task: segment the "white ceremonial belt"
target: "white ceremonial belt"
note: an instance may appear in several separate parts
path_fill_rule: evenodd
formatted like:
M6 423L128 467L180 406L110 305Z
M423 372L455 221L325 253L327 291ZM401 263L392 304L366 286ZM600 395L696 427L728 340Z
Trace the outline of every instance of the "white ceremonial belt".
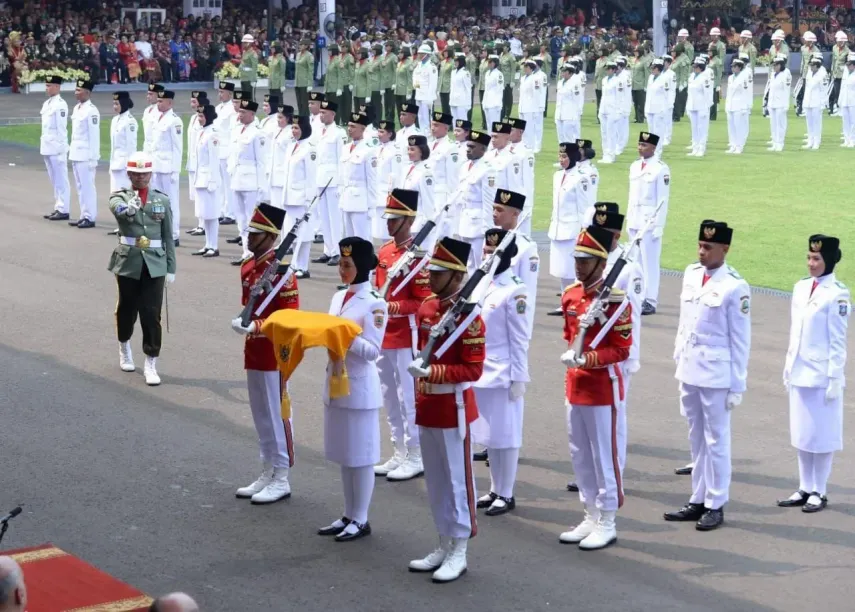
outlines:
M235 165L242 166L256 166L257 164L258 163L254 160L238 160Z
M136 246L140 248L162 248L162 240L150 239L144 236L138 237L120 236L120 243L131 246Z
M728 347L730 346L729 338L707 334L698 334L693 332L688 335L687 344L694 345Z
M471 387L470 383L451 384L445 384L423 383L421 390L422 393L428 395L434 395L447 394L465 391L467 389Z

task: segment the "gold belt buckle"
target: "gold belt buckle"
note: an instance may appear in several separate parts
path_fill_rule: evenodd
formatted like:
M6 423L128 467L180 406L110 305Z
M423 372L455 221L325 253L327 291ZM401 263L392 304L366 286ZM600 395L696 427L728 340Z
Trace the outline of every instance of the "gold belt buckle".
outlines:
M136 238L135 245L136 247L144 249L150 247L150 239L146 236L140 236Z

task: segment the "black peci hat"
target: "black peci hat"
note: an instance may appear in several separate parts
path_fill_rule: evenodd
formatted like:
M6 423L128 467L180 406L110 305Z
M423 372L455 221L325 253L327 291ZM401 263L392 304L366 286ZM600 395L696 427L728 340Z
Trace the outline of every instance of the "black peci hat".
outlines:
M432 121L450 126L452 126L453 120L452 115L441 112L434 112L431 117Z
M515 192L498 188L494 197L494 204L498 204L521 210L523 209L526 197L522 194Z
M719 222L712 220L703 220L700 225L698 241L730 245L732 240L733 230L724 222Z
M481 131L471 130L469 135L467 138L468 141L488 147L491 141L491 137L489 133L483 132Z
M506 121L510 124L512 128L519 129L525 131L527 124L526 120L518 118L507 118Z
M623 226L624 219L624 215L617 212L604 212L596 211L593 217L591 227L596 226L615 231L621 231Z

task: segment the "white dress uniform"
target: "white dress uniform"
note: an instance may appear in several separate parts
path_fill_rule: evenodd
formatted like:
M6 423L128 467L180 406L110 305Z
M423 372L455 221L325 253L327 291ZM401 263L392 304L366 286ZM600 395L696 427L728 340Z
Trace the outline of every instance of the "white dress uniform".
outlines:
M619 145L618 139L620 128L621 114L621 100L623 92L623 80L617 75L604 77L602 84L602 92L599 113L603 153L602 163L613 163L618 153Z
M583 111L585 86L583 80L583 75L574 73L567 81L559 81L558 97L556 102L555 115L556 126L558 134L559 142L573 142L581 136L581 119Z
M830 78L824 67L820 66L815 73L810 68L805 80L805 91L803 99L803 106L805 110L808 139L806 146L814 150L820 147L822 136L823 111L828 103L829 86Z
M553 197L552 212L548 235L550 242L550 274L561 280L564 288L575 280L574 252L577 238L582 228L581 222L588 203L587 191L590 187L588 177L580 172L575 167L555 172L553 178Z
M432 169L429 163L425 161L411 162L405 161L400 168L395 187L419 192L418 207L415 221L412 228L412 233L417 233L426 222L435 216L435 184ZM426 252L431 250L436 239L436 231L434 231L421 246Z
M294 141L287 156L286 164L284 169L285 181L281 206L285 209L287 217L282 230L288 232L305 213L317 193L317 154L314 144L309 137L298 141ZM294 248L294 256L292 262L295 270L308 271L310 253L313 237L310 224L302 224L299 230Z
M686 108L691 124L691 142L692 150L690 155L699 157L704 155L708 141L710 108L713 100L713 81L710 71L705 70L699 73L693 72L689 78Z
M540 258L537 244L529 237L518 233L515 239L517 249L517 253L512 260L510 270L525 284L529 298L525 313L528 321L529 337L533 334L534 317L537 298L537 288L540 265Z
M575 167L579 172L587 177L589 181L589 187L587 192L588 198L588 209L591 213L586 219L584 226L589 225L593 215L593 206L598 200L599 176L599 171L590 159L578 161Z
M620 103L619 108L619 114L620 120L617 125L616 139L617 147L617 155L621 155L627 145L629 134L629 118L633 107L631 93L631 71L625 68L615 75L618 80L618 90Z
M649 131L662 137L657 146L657 154L660 155L668 129L669 121L672 117L671 90L671 80L667 72L663 72L658 75L652 74L648 77L644 111Z
M670 171L668 166L655 156L647 159L638 159L631 165L629 173L629 191L626 221L630 240L634 240L635 236L643 229L661 201L663 202L652 228L640 242L640 262L644 273L645 301L654 307L658 304L658 299L660 280L660 262L662 246L662 238L667 217L670 193Z
M160 114L156 102L146 107L142 115L142 122L144 141L143 150L148 153L153 153L153 123L156 121Z
M393 139L386 143L381 143L377 150L377 169L376 174L377 182L376 197L371 215L372 229L371 237L377 240L386 240L390 238L387 227L386 219L383 217L387 199L389 194L395 186L395 182L400 174L403 161L403 157L397 144Z
M485 78L485 82L484 97L481 104L484 109L485 117L487 126L492 126L492 124L501 121L502 99L505 86L503 74L498 68L487 71Z
M418 135L422 135L422 131L414 124L413 125L400 128L396 133L395 143L396 143L404 160L407 157L408 141L409 136Z
M547 86L546 76L542 71L538 70L528 75L521 75L518 109L521 118L527 121L527 129L523 135L523 140L529 148L538 153L542 144L544 100L543 92Z
M67 163L69 146L67 126L68 120L68 105L59 94L47 99L43 104L40 112L41 118L40 153L43 156L49 179L53 188L54 198L54 211L64 214L69 214L70 196L70 188Z
M180 235L180 204L179 177L181 169L183 153L183 132L184 128L182 120L171 108L159 116L151 126L153 131L152 140L152 154L154 162L152 180L152 187L168 195L172 214L172 224L173 240L178 239Z
M447 202L459 184L459 169L460 163L457 145L447 138L428 140L430 156L427 162L433 175L434 198L433 207L434 213L438 212ZM446 222L445 229L450 229L451 225L451 210L445 218ZM438 235L451 235L441 231L434 234ZM435 239L429 244L434 245Z
M219 193L222 186L219 155L219 137L213 125L206 125L199 130L196 137L196 161L192 187L195 191L194 198L194 212L196 217L202 221L202 225L205 229L205 248L211 250L218 250L218 218L220 211L220 198Z
M663 74L665 76L669 79L669 107L664 120L666 127L664 134L665 138L664 139L663 146L668 146L671 142L673 130L673 112L675 104L678 85L677 84L677 77L675 71L669 67Z
M790 71L786 68L780 72L774 72L769 75L770 82L767 107L769 112L772 141L772 151L783 151L787 128L787 114L790 107L792 78Z
M111 121L110 137L111 141L110 170L110 188L112 192L131 187L130 181L127 175L127 160L137 151L138 141L137 121L128 110L113 117Z
M728 77L727 94L725 109L727 115L729 140L732 152L739 153L743 151L749 132L749 118L753 103L753 82L749 68L743 70L737 74L732 74Z
M704 283L707 272L701 264L696 263L686 267L680 297L680 317L675 343L676 378L680 383L681 413L687 418L693 464L691 504L704 504L705 509L718 510L728 502L731 477L730 410L725 406L729 394L743 394L746 388L747 368L750 349L750 288L746 281L730 266L725 264L709 272L709 279Z
M272 136L272 141L268 143L268 165L266 171L269 186L270 202L273 206L284 207L286 170L287 158L295 142L290 124L280 129ZM312 131L313 138L316 132Z
M328 313L353 321L362 328L362 333L354 339L346 354L344 362L349 382L349 395L332 400L329 395L329 378L335 373L335 364L328 363L324 397L325 414L324 425L325 458L340 465L345 498L344 516L360 523L366 523L375 477L373 467L380 457L379 413L382 403L381 385L376 363L379 356L387 320L387 304L371 287L369 282L362 282L334 294Z
M377 203L377 147L372 146L366 139L345 144L341 158L341 180L340 203L343 219L345 236L355 236L367 238L371 235L371 225L369 212Z
M527 310L530 301L526 286L508 269L495 276L485 292L481 315L486 328L485 357L482 376L473 386L480 416L471 426L472 440L489 448L490 456L491 492L509 500L513 495L523 431L524 397L513 385L529 382L528 354L530 337Z
M196 172L197 162L196 156L197 152L199 134L202 128L198 118L198 114L194 112L189 120L187 128L187 160L185 168L188 174L189 200L195 202L195 186L194 173Z
M315 144L318 160L316 179L319 193L329 181L327 189L317 202L317 214L320 218L324 245L324 255L328 257L339 256L339 248L338 244L342 237L342 216L339 206L340 198L339 165L347 138L345 130L333 123L323 126L319 133L320 135Z
M459 238L471 244L470 256L467 266L469 275L482 264L485 231L493 226L492 219L492 211L496 193L496 183L494 166L487 158L489 154L485 154L481 159L467 162L460 168L457 193L453 196L460 211L459 224L457 231Z
M234 198L231 185L231 179L228 168L228 160L230 155L231 137L234 125L237 121L233 104L231 100L217 104L216 109L217 117L214 122L214 127L217 134L220 148L219 157L222 189L221 193L220 212L222 217L235 218L234 205Z
M524 206L523 213L533 213L535 181L535 153L523 142L517 143L511 143L508 147L512 155L515 156L519 164L520 172L519 176L521 180L516 186L519 190L526 198ZM528 218L524 220L518 229L524 235L529 236L531 233L531 223L533 214L529 214Z
M417 64L412 74L415 101L419 108L418 119L418 124L421 129L427 131L430 125L430 115L434 102L437 98L438 78L437 68L429 58L426 59Z
M246 125L236 125L232 133L233 142L229 159L229 170L237 223L242 239L244 259L252 255L248 247L248 224L261 193L265 179L264 146L265 137L258 127L256 121Z
M524 194L523 185L522 168L519 159L511 153L511 149L510 144L501 149L493 149L488 151L484 157L491 165L495 179L495 188L500 188Z
M850 70L849 66L846 66L843 71L843 75L838 100L838 106L842 115L843 145L848 148L855 148L855 70ZM848 61L855 61L855 54L850 54Z
M69 159L72 163L72 167L81 211L80 217L94 222L97 214L97 198L95 178L95 173L100 156L100 113L91 101L79 102L74 108L72 114L72 131L69 152Z
M468 70L465 68L456 68L452 71L451 78L449 101L455 125L457 120L466 120L472 105L472 91L473 87L472 78Z

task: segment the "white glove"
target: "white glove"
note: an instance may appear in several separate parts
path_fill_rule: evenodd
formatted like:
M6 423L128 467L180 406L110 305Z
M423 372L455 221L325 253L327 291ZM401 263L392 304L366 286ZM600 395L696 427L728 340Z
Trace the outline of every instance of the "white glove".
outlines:
M429 376L430 372L430 366L425 367L422 362L421 358L416 358L408 367L408 372L415 378L424 378Z
M175 273L167 273L166 278L166 282L169 284L173 284L175 281L176 276Z
M832 401L837 399L841 397L842 393L842 387L841 380L838 378L834 379L830 379L829 384L826 390L825 399L828 401Z
M574 350L570 349L562 354L560 358L561 362L567 367L575 367L576 359L576 355Z
M510 387L509 396L511 400L516 400L523 397L526 390L526 386L524 382L513 382Z
M664 232L664 228L660 227L654 227L652 231L652 236L655 238L660 238L663 236Z
M391 86L391 90L394 94L396 90L396 85L393 85Z
M179 181L179 172L172 172L170 176L170 180L176 183Z
M343 90L340 89L336 91L336 96L339 97L343 95Z
M125 213L128 217L134 217L139 210L139 206L133 202L128 202L126 206Z
M365 98L365 100L366 103L370 103L372 98L369 97Z
M312 85L307 87L307 92L311 92L313 89Z
M96 169L98 165L98 161L96 160L92 160L91 162L90 160L89 166L91 170L95 170Z
M726 399L726 409L729 411L738 406L742 403L742 394L738 393L728 392Z
M217 187L218 186L214 183L209 183L207 186L207 191L212 192L216 191Z
M244 327L242 324L241 318L237 317L231 321L231 326L234 331L239 334L246 335L257 332L257 321L251 321L248 326Z

